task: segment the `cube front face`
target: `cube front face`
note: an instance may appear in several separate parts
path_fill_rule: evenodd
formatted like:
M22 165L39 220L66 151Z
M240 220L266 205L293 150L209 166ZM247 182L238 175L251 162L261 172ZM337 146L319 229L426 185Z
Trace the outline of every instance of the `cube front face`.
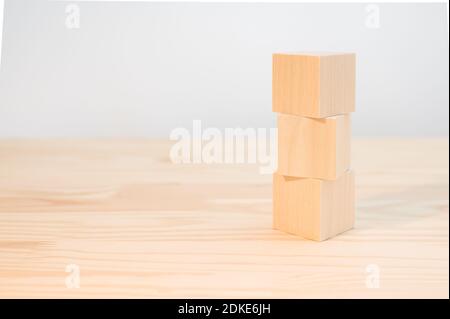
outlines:
M275 112L307 117L322 118L355 111L355 54L273 54L272 110Z
M325 240L336 235L352 228L354 224L355 209L354 204L354 175L352 171L347 171L338 179L334 181L326 181L317 179L288 177L275 173L273 177L273 228L308 239L319 241Z
M321 181L317 179L308 179L287 177L277 173L273 173L273 228L279 230L292 234L301 236L305 238L318 240L320 237L321 198Z
M315 117L320 117L319 101L320 97L320 59L315 56L287 55L282 54L275 54L273 57L273 86L272 90L273 104L273 112Z
M350 131L351 123L350 114L331 117L324 119L316 119L282 114L278 114L278 174L294 177L316 178L328 180L335 180L350 168Z

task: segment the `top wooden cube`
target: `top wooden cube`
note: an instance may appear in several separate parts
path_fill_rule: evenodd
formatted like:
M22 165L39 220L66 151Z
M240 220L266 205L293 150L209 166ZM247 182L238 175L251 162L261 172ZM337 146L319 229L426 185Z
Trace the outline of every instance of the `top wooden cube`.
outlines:
M317 118L322 118L351 112L355 111L355 54L349 53L286 53L286 54L273 54L273 103L272 108L274 112Z

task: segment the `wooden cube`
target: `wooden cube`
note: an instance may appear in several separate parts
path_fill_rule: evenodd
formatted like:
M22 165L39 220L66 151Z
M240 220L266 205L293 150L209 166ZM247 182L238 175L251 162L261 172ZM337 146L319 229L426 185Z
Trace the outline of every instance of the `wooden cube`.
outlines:
M299 236L304 238L319 241L325 240L336 235L352 228L354 224L355 208L355 198L354 175L352 171L348 171L335 181L328 181L317 179L288 177L275 173L273 176L273 228L279 230Z
M291 54L273 54L273 82L272 107L274 112L309 117L322 118L355 111L355 67L356 59L355 54L347 53L296 53Z
M278 174L294 177L306 177L330 180L335 180L350 168L351 121L350 114L334 116L322 119L318 119L282 114L278 114Z

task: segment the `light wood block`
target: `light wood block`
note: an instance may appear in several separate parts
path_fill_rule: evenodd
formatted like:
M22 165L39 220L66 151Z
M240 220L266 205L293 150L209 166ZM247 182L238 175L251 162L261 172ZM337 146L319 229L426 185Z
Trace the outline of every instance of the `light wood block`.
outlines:
M352 228L354 224L355 212L354 177L354 173L349 170L341 177L335 181L326 181L318 179L300 178L296 178L284 176L277 173L273 174L273 227L278 230L297 235L309 239L318 241L322 241Z
M351 148L351 114L330 117L323 119L318 119L294 116L283 114L278 114L278 173L288 176L297 177L306 177L330 180L335 180L350 168Z
M284 113L308 117L321 118L355 111L355 70L356 58L354 53L296 53L291 54L273 54L273 112Z

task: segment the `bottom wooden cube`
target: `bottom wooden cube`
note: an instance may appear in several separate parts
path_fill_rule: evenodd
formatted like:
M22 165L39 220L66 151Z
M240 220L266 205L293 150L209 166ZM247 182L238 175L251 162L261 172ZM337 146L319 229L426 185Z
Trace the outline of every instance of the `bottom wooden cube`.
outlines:
M341 177L336 180L332 181L308 178L300 178L284 176L277 173L273 174L273 227L278 230L293 234L309 239L319 241L325 240L336 235L352 228L354 224L355 214L355 198L354 175L353 171L348 170Z

